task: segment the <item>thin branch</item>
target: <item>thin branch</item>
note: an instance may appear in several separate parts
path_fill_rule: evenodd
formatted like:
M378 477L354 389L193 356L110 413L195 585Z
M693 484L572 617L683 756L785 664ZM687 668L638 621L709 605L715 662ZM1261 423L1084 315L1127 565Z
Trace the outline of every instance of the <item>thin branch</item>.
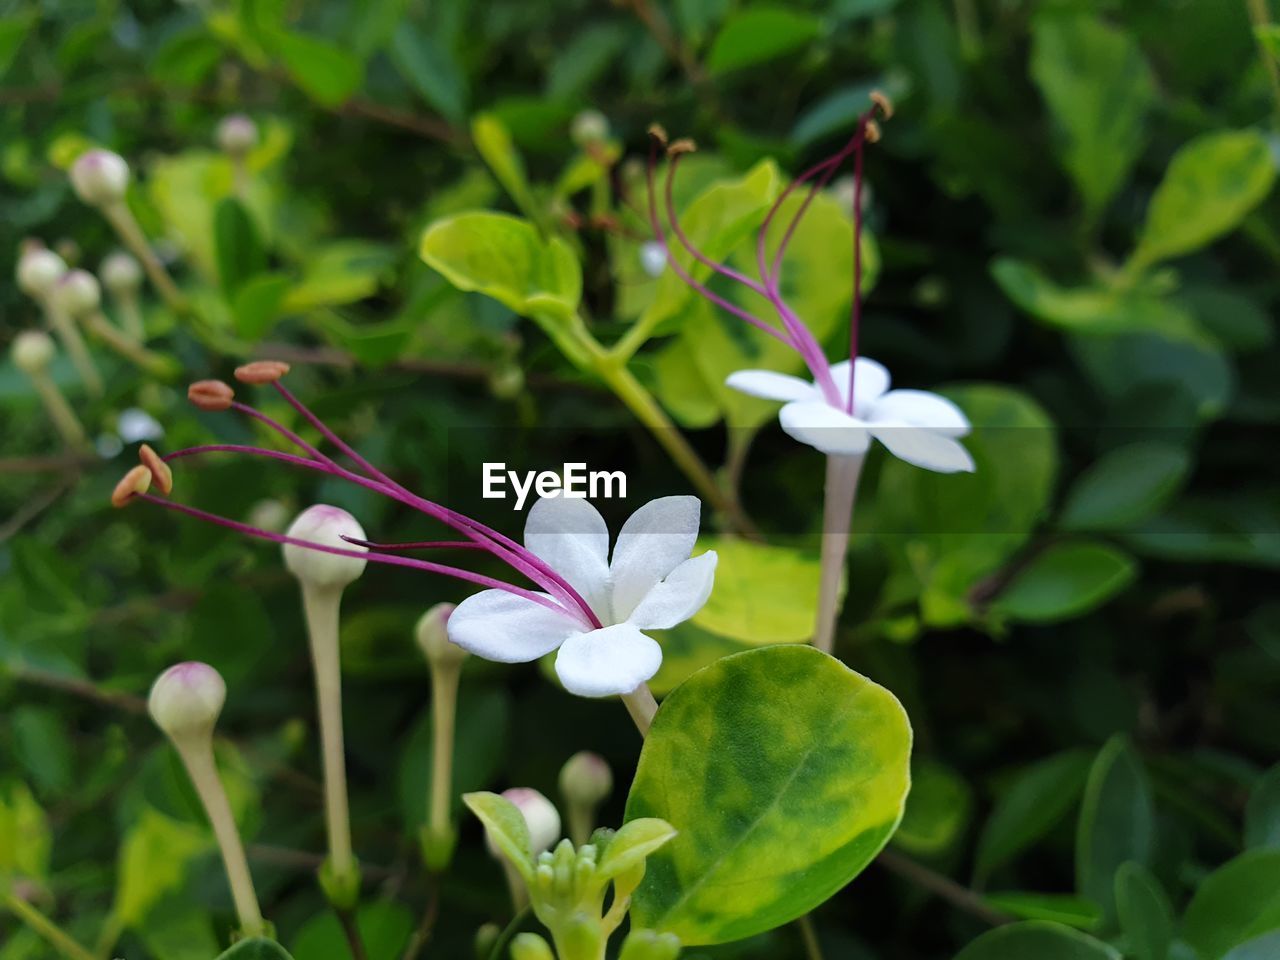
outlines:
M16 680L59 692L65 693L103 705L137 714L145 713L147 708L146 701L128 693L106 690L87 680L69 677L38 668L20 665L11 669L10 675Z
M446 122L437 118L413 113L363 99L351 99L339 108L339 112L345 115L368 119L404 130L425 138L439 141L453 145L462 145L465 141L465 137L456 131Z
M952 906L993 926L1001 926L1012 922L1013 918L992 906L977 893L949 878L887 847L878 855L877 862L886 869L944 900Z

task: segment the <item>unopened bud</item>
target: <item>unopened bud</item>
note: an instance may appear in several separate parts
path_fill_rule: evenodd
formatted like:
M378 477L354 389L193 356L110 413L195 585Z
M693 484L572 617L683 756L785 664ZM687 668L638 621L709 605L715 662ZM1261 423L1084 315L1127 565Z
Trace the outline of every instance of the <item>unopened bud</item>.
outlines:
M223 118L218 125L216 133L216 140L220 150L233 157L242 157L254 148L258 142L258 128L252 119L243 114L232 114Z
M439 603L428 609L417 622L415 629L415 638L426 659L432 666L453 667L461 664L469 656L466 651L449 640L447 633L447 623L456 606L451 603Z
M19 333L14 339L11 346L11 357L15 366L29 375L36 375L44 371L54 359L56 348L52 338L42 331L30 330Z
M210 737L226 699L226 685L220 674L211 666L198 662L184 662L171 667L159 676L152 686L148 702L149 713L156 724L174 743L179 744Z
M24 293L36 299L42 299L51 293L58 280L67 272L67 265L59 255L41 245L32 243L26 246L19 257L16 273L17 284Z
M608 763L598 754L583 750L570 758L561 770L559 781L562 795L569 803L595 807L608 798L613 788L613 777Z
M556 807L541 793L531 788L511 788L500 794L519 810L529 829L532 849L535 854L547 850L561 838L561 819ZM499 855L491 841L485 838L490 851L495 856Z
M520 933L510 943L510 952L511 960L555 960L555 956L547 942L540 935L529 933Z
M137 495L146 493L149 489L152 481L152 474L146 466L138 465L132 468L122 477L113 490L111 497L111 502L114 507L121 508L125 506Z
M128 185L130 173L128 163L118 154L100 148L84 152L72 165L70 177L74 190L82 201L92 206L102 206L120 201L124 196Z
M235 378L241 382L256 385L260 385L275 382L289 372L290 364L280 361L264 360L253 362L237 367L234 373Z
M139 450L139 457L142 465L147 468L151 475L152 481L161 492L167 495L173 491L173 477L171 468L149 445L143 444Z
M580 147L584 147L590 144L603 142L610 134L610 126L608 120L604 114L594 109L580 111L573 119L570 128L570 135L573 142Z
M249 513L248 518L249 525L274 533L283 532L291 520L291 510L283 502L273 499L263 499L254 504Z
M359 577L364 571L367 561L361 557L335 554L288 543L283 546L285 566L306 586L342 589ZM307 508L295 519L286 532L289 537L318 545L363 553L368 548L345 539L365 540L365 531L353 516L341 508L321 504Z
M57 308L72 317L82 317L99 309L101 302L101 291L97 280L90 272L80 269L74 269L66 272L55 284L51 294L51 300Z
M477 929L473 944L476 960L489 960L494 947L502 933L502 928L494 923L486 923Z
M659 278L666 268L668 260L666 251L663 245L656 241L648 241L640 247L640 259L642 268L647 275L652 278Z
M123 251L117 251L104 258L99 267L99 276L104 287L116 298L125 299L131 298L140 287L143 276L141 266L134 257Z
M199 409L209 412L223 411L229 408L234 398L234 390L225 382L217 380L203 380L191 384L188 388L188 400Z

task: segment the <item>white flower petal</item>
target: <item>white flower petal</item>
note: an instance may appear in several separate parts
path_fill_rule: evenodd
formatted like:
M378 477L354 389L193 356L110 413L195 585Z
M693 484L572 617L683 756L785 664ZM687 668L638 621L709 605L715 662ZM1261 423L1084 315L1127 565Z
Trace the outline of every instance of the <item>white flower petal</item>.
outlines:
M900 421L928 428L944 436L961 437L970 433L970 424L964 413L952 401L932 392L908 389L897 389L887 393L876 401L868 413L866 418L871 422Z
M973 472L976 466L969 452L956 440L927 428L899 421L874 423L870 427L871 433L897 457L915 465L941 473Z
M628 622L641 629L668 629L694 616L706 603L713 589L717 555L715 551L709 551L699 556L686 560L678 566L643 598L628 617Z
M446 631L450 641L476 655L489 660L510 663L532 661L556 649L571 635L581 631L582 625L566 613L558 613L531 600L500 589L489 589L473 595L458 605L447 620Z
M870 444L870 437L864 423L823 402L812 401L791 403L782 408L779 417L783 430L794 438L829 455L858 456L866 452Z
M556 659L556 672L567 691L585 697L603 697L630 693L656 674L662 663L662 651L658 643L631 624L623 623L572 636L565 641Z
M531 508L527 516L524 535L525 546L567 580L594 609L607 600L609 534L606 523L594 506L582 498L555 497L539 499Z
M654 500L637 509L623 526L614 549L610 571L613 587L611 601L611 619L617 622L627 619L644 597L679 565L690 557L699 529L701 504L697 497L689 496L671 496Z
M855 413L860 416L864 416L866 412L889 388L891 378L887 368L878 362L866 357L858 357L854 369ZM850 372L848 361L843 361L830 366L831 375L843 399L847 402Z
M766 399L781 401L792 401L816 399L819 393L813 385L800 378L765 370L745 370L732 373L726 380L726 386L750 395Z

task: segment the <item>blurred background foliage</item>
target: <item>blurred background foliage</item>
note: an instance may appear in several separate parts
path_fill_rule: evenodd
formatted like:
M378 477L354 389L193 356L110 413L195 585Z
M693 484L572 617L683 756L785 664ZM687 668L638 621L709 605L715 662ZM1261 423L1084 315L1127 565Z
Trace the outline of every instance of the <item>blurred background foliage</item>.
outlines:
M875 275L861 340L907 386L943 385L975 421L973 477L941 477L876 459L865 483L839 652L904 700L916 729L915 790L892 853L815 916L828 958L998 960L1051 954L988 927L1008 918L1044 919L1091 932L1134 960L1259 960L1280 956L1280 607L1269 601L1280 556L1276 463L1277 155L1277 33L1264 0L615 0L439 0L0 3L0 7L0 267L10 276L23 239L36 236L92 270L117 244L105 222L73 196L64 171L90 145L120 151L135 167L129 202L194 306L180 313L148 293L143 304L148 341L198 379L256 355L293 360L292 388L372 459L415 488L516 534L520 517L478 495L482 460L535 470L577 459L628 472L633 500L697 489L696 467L670 461L674 420L723 499L706 528L723 558L715 597L691 625L668 633L660 693L709 660L752 644L805 640L815 593L821 462L777 431L769 408L720 387L728 369L785 361L643 262L645 128L654 120L701 143L678 179L676 204L707 249L736 258L786 178L840 146L877 86L899 107L867 161ZM141 438L163 448L253 435L245 423L188 409L179 382L159 382L96 346L108 391L93 399L61 359L52 372L96 441L94 452L61 449L24 374L0 364L0 878L109 957L207 960L230 929L229 902L209 836L185 778L140 709L151 678L179 658L211 661L230 684L221 757L268 912L298 960L344 956L312 875L323 832L306 649L295 589L274 551L146 508L112 513L107 494ZM399 956L424 895L414 842L429 777L427 682L410 630L429 603L463 596L453 583L377 570L349 590L343 636L355 831L369 886L361 920L373 958ZM534 786L553 796L558 766L579 748L601 751L626 781L638 744L618 705L568 698L534 671L472 664L462 690L458 788ZM428 528L368 495L255 464L228 460L180 470L179 499L275 526L315 500L351 508L376 538L419 539ZM849 301L850 218L838 184L805 223L787 260L787 293L838 355ZM467 957L475 928L507 911L499 873L468 822L435 941L440 956ZM444 218L490 208L526 218L504 241L503 277L477 277L472 256L491 236L422 233ZM602 345L624 344L648 409L561 341L570 322ZM261 131L242 176L213 143L219 119L248 112ZM785 958L805 955L792 928L690 956ZM40 323L34 303L0 285L0 339ZM34 934L0 914L0 959L48 957ZM585 108L604 115L607 133L570 133ZM533 306L520 291L535 274L548 298ZM735 535L754 525L769 545Z

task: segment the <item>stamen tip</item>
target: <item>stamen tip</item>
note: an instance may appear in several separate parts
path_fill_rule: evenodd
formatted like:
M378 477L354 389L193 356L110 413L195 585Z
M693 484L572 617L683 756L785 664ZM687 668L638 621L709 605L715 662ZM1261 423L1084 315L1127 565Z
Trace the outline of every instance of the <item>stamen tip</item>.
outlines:
M669 141L667 132L663 126L657 123L652 123L648 129L648 133L664 147L666 147Z
M879 108L882 116L885 120L891 119L894 113L894 106L892 101L887 94L877 89L870 92L869 97L875 106Z
M139 457L142 465L149 471L152 480L160 491L166 495L171 494L173 487L173 476L171 467L148 444L143 444L139 450Z
M262 360L252 362L236 368L234 372L235 378L243 383L259 385L275 382L289 372L290 364L280 361Z
M199 409L209 412L217 412L229 409L234 398L234 390L225 382L218 380L203 380L191 384L188 388L188 400Z
M690 138L682 138L670 144L667 148L667 155L673 157L688 153L696 152L697 148L696 142Z
M866 124L865 133L865 138L868 143L876 143L880 141L882 136L882 132L878 123L874 120L868 120Z
M140 464L130 469L115 486L111 496L111 504L117 508L123 508L137 495L146 493L150 487L152 480L152 472L145 466Z

